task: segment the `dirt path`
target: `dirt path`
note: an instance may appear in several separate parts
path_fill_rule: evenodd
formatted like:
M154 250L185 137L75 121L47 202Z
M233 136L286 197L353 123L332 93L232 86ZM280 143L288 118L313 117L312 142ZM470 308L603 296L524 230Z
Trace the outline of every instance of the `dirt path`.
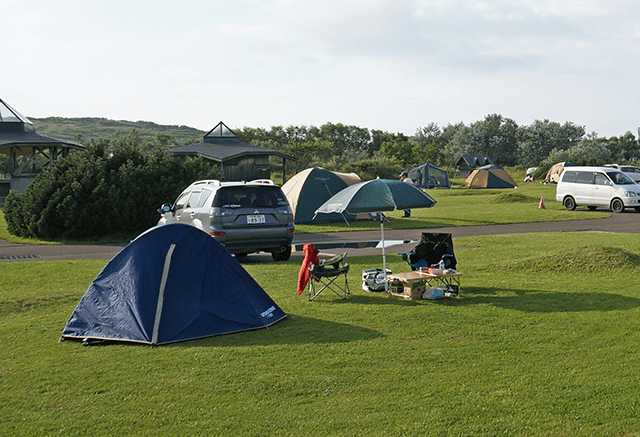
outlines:
M389 230L385 229L385 240L389 245L386 250L387 254L410 251L416 243L422 232L436 232L451 233L455 241L456 237L499 234L577 231L630 233L640 233L640 214L630 211L613 215L607 218L589 219L589 211L575 211L574 214L584 214L586 219L555 222L527 223L500 225L492 225L415 229ZM9 262L23 260L97 259L104 260L111 260L127 243L115 244L80 245L29 245L13 244L0 239L0 262ZM291 259L302 259L303 255L301 249L302 245L309 242L322 245L321 252L334 253L348 252L349 256L355 256L381 254L380 239L380 230L363 231L307 234L297 234L294 240L295 248ZM270 254L255 254L243 259L244 263L271 262Z

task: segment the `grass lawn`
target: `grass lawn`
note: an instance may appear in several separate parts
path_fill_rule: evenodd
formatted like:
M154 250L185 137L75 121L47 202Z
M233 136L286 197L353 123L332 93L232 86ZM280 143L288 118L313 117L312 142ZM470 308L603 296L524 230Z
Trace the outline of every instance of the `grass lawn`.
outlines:
M19 436L48 435L81 436L143 435L314 436L318 435L371 436L640 436L640 365L640 286L640 234L560 233L454 238L459 270L464 273L460 298L412 302L360 290L360 271L380 265L382 257L351 257L351 295L344 301L325 293L312 302L295 293L299 262L247 264L245 268L289 316L270 328L153 348L134 344L85 347L74 341L57 342L63 328L85 289L104 265L103 261L33 261L0 263L0 435ZM389 267L395 272L409 270L398 256L388 256Z
M433 228L455 226L518 223L584 219L586 214L590 218L606 217L612 213L605 210L593 212L568 212L555 200L556 184L527 183L522 182L517 189L494 189L486 190L462 188L426 190L437 202L433 208L412 210L412 218L400 219L404 211L395 211L385 214L390 217L399 219L385 222L385 229ZM306 224L296 225L296 233L331 232L379 229L379 221L364 220L353 222L348 226L343 222L323 224ZM97 239L93 241L46 241L16 237L7 233L5 218L0 209L0 239L22 244L99 243L126 241L131 240L135 235ZM545 198L545 209L538 209L541 197ZM586 211L586 207L577 208Z
M412 216L408 219L400 219L404 211L395 211L384 214L400 220L393 220L385 224L385 228L392 229L423 228L432 228L456 226L498 224L553 221L584 219L586 213L566 211L560 202L555 201L556 184L543 184L536 182L527 184L523 183L516 189L492 189L486 190L462 188L425 190L426 192L438 202L432 208L412 210ZM310 225L306 224L296 225L296 233L348 231L380 228L377 221L358 221L350 223L350 228L343 222ZM605 209L587 213L589 218L608 217L612 212ZM538 208L542 196L545 201L545 209ZM577 208L586 211L586 207Z

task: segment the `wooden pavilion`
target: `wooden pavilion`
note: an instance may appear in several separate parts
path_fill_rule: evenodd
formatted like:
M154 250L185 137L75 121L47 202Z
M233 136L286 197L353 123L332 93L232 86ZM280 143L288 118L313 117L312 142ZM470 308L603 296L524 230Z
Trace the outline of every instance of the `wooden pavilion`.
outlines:
M66 156L73 150L81 150L85 147L78 143L53 138L37 134L33 123L1 99L0 100L0 205L4 205L4 201L10 190L22 193L41 171L57 159ZM6 155L3 160L1 155Z
M262 179L271 179L271 168L269 162L269 156L275 156L282 159L283 177L282 184L286 183L286 160L295 160L295 158L275 150L266 149L262 147L240 142L238 136L221 121L210 131L204 137L202 142L167 150L175 155L198 156L211 160L219 164L222 178L227 181L234 181Z

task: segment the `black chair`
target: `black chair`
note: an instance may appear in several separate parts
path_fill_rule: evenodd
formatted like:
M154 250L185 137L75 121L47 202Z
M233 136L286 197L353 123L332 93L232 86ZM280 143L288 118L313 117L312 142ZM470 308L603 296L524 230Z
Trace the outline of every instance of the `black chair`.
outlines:
M348 280L349 265L346 260L347 252L323 261L319 264L313 264L310 266L311 276L308 287L309 301L312 300L325 290L329 289L344 300L350 292ZM344 285L342 285L341 277L344 277Z
M417 270L421 267L430 267L431 265L438 264L442 259L445 269L456 269L457 262L455 257L453 244L451 234L445 233L422 233L420 242L414 247L413 251L404 253L399 253L411 268L413 270Z

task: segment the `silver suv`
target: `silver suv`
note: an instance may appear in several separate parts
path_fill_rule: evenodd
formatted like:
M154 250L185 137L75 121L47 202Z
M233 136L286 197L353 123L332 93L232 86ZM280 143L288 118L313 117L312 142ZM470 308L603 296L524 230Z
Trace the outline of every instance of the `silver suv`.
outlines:
M238 256L245 256L251 253L262 251L271 253L274 261L288 260L291 255L291 245L294 235L294 222L292 210L280 187L270 180L257 180L249 182L221 182L217 180L201 180L193 183L182 192L173 204L164 204L158 211L162 216L157 224L174 223L185 223L205 231L225 246L229 252Z

